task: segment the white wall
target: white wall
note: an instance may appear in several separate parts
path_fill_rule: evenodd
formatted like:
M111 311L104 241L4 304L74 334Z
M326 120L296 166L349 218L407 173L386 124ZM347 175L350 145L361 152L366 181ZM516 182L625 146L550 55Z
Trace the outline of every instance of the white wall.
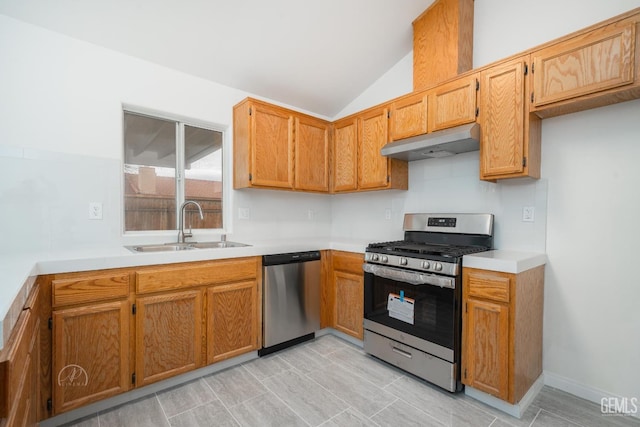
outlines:
M636 308L640 293L635 266L638 250L634 248L640 238L640 196L637 187L640 182L640 169L636 165L640 149L640 100L545 120L542 127L542 178L537 181L525 179L490 184L478 181L478 153L469 153L448 158L411 162L409 191L336 196L333 205L332 235L337 236L399 238L403 212L415 211L471 211L490 212L496 215L495 248L546 251L548 257L545 282L544 368L547 383L598 402L602 396L640 397L640 372L637 368L640 357L640 313ZM475 0L474 67L482 66L640 6L640 1L621 0L602 2L540 0L534 3L508 0ZM411 82L411 72L402 61L343 110L336 118L355 112L368 102L372 105L406 93L407 86L396 81ZM520 222L522 206L535 206L535 223ZM385 209L392 209L392 220L385 220Z
M225 132L227 170L231 170L232 106L248 95L244 92L181 73L64 36L0 15L0 114L2 121L0 128L0 225L4 243L0 252L52 250L109 244L135 243L131 238L123 238L121 229L122 104L133 105L215 124ZM328 235L331 208L326 197L319 195L303 195L298 198L283 192L269 192L269 197L244 191L232 191L229 179L225 189L230 198L228 231L257 238L271 237L276 229L279 237ZM103 202L104 217L102 221L88 220L88 202ZM236 200L251 211L251 221L237 220ZM136 242L172 240L175 232L161 236L136 236ZM313 220L308 220L308 209L314 211Z

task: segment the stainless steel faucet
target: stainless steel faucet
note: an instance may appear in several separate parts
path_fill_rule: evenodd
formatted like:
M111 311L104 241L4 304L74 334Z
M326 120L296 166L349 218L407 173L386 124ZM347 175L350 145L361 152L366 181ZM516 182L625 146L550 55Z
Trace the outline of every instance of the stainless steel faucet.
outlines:
M178 243L184 243L186 238L192 237L191 226L189 232L185 234L184 227L184 221L185 207L190 204L194 205L198 208L201 220L204 220L202 208L196 201L186 200L181 206L179 212L179 226Z

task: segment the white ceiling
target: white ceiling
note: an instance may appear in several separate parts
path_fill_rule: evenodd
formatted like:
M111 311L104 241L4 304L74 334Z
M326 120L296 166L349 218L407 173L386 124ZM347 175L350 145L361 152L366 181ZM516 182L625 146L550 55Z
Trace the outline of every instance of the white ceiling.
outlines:
M130 0L0 0L0 13L61 33L200 77L329 117L334 116L412 49L412 21L434 1L431 0Z

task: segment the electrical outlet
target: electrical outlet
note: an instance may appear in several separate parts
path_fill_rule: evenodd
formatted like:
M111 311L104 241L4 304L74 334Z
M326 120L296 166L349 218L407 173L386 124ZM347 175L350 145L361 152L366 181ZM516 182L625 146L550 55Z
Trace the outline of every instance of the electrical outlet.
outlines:
M531 206L526 206L528 207L523 207L522 214L522 221L525 222L534 222L535 212L535 208Z
M250 219L250 209L248 208L239 208L238 211L238 218L241 219L247 220Z
M102 220L103 218L103 206L101 202L90 202L89 205L89 216L88 216L90 220Z
M391 220L392 214L392 210L390 208L386 208L388 209L385 209L385 220Z

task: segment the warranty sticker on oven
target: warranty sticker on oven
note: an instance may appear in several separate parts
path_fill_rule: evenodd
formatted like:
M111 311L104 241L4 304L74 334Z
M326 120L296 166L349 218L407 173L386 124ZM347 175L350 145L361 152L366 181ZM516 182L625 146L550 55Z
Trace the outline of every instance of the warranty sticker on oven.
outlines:
M388 294L388 301L387 308L390 317L394 318L413 325L414 323L414 299L404 297L404 293L402 290L400 295L392 293Z

